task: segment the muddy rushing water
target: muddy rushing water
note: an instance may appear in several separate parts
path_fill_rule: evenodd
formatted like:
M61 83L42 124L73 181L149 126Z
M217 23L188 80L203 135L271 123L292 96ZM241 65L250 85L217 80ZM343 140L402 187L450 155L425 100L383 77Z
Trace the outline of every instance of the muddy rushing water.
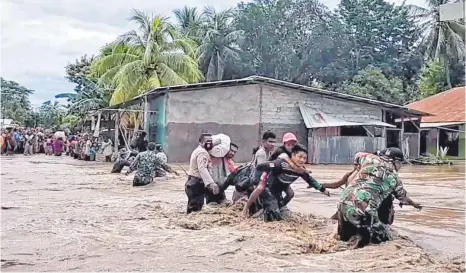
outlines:
M464 271L464 212L429 209L420 212L411 208L397 208L394 231L399 234L398 239L388 243L352 250L335 238L336 224L327 218L335 212L339 191L334 190L330 198L305 187L304 182L298 181L293 186L296 194L289 207L296 212L289 221L268 223L240 217L236 208L209 206L199 213L185 215L186 198L184 192L185 177L171 177L157 180L155 184L136 188L131 187L132 176L109 174L112 164L77 161L65 156L59 157L39 155L28 157L17 155L12 158L3 156L1 169L2 215L1 253L2 271L215 271L426 271ZM408 191L414 199L426 205L445 206L464 208L464 168L432 167L404 167L401 175ZM312 166L314 177L323 182L339 179L349 167ZM232 196L230 188L227 196Z

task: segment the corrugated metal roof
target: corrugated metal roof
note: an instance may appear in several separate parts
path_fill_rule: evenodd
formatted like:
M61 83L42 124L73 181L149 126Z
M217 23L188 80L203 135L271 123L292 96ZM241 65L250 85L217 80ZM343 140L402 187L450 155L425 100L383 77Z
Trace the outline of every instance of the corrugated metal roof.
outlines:
M204 88L224 86L233 86L251 84L266 84L276 86L285 87L299 91L314 93L328 98L348 100L378 106L385 109L398 110L406 114L410 114L418 116L428 115L428 113L407 108L403 106L371 99L323 89L296 84L288 82L265 77L259 76L251 76L246 78L234 80L229 80L210 82L171 86L156 88L152 89L145 93L138 96L127 102L109 107L105 108L108 109L121 108L121 107L132 104L146 96L157 96L167 92L176 92L192 90L196 90Z
M341 119L337 118L333 116L306 105L302 103L299 103L299 108L305 124L307 129L316 128L336 127L349 126L362 126L366 125L369 126L392 127L397 127L395 126L381 121L375 120L368 120L357 122L348 121Z
M433 123L456 122L465 122L465 101L466 89L464 86L451 89L426 98L422 100L414 102L410 104L406 105L406 107L419 111L428 112L432 116L422 117L421 122Z
M433 128L447 126L458 125L465 124L465 122L440 122L438 123L421 123L420 126L422 128Z

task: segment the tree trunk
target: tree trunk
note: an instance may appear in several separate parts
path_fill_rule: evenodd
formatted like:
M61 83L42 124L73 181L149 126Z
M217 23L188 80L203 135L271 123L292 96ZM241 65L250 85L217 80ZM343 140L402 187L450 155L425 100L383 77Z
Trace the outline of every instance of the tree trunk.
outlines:
M451 89L452 87L450 73L449 62L447 58L444 58L444 64L446 77L447 85L448 89Z

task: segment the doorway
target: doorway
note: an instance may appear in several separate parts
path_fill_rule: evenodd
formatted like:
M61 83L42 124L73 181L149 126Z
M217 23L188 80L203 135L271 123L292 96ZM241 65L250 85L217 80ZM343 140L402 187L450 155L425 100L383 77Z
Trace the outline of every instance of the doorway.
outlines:
M427 138L428 130L421 130L420 133L420 155L426 155L427 153Z
M400 130L398 129L388 129L387 127L386 132L386 138L387 148L394 147L400 148L401 150L400 135Z
M459 154L459 132L457 132L457 128L459 127L453 127L454 131L439 129L439 147L448 147L448 150L446 155L451 156L458 156Z

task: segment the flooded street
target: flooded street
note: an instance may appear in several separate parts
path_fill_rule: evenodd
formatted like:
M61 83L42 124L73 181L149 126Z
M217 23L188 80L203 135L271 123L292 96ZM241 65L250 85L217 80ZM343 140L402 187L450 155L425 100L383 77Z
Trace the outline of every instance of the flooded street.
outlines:
M182 176L165 178L145 187L132 187L132 175L110 174L112 164L100 162L92 163L74 160L65 156L59 157L39 155L28 157L17 155L12 158L2 157L1 175L2 213L1 256L2 270L9 271L272 271L464 271L465 223L464 211L424 209L420 212L410 207L396 208L394 231L400 234L395 241L352 251L335 239L336 223L328 219L335 212L339 191L333 190L331 198L307 188L303 180L292 184L296 195L288 207L297 214L289 221L268 223L240 217L235 208L206 207L202 212L186 215L185 177L181 168L176 168ZM465 207L464 166L444 167L405 166L400 173L408 192L414 200L424 205L461 208ZM320 182L330 182L338 179L351 167L337 166L312 166L313 174ZM226 196L231 197L231 187Z

